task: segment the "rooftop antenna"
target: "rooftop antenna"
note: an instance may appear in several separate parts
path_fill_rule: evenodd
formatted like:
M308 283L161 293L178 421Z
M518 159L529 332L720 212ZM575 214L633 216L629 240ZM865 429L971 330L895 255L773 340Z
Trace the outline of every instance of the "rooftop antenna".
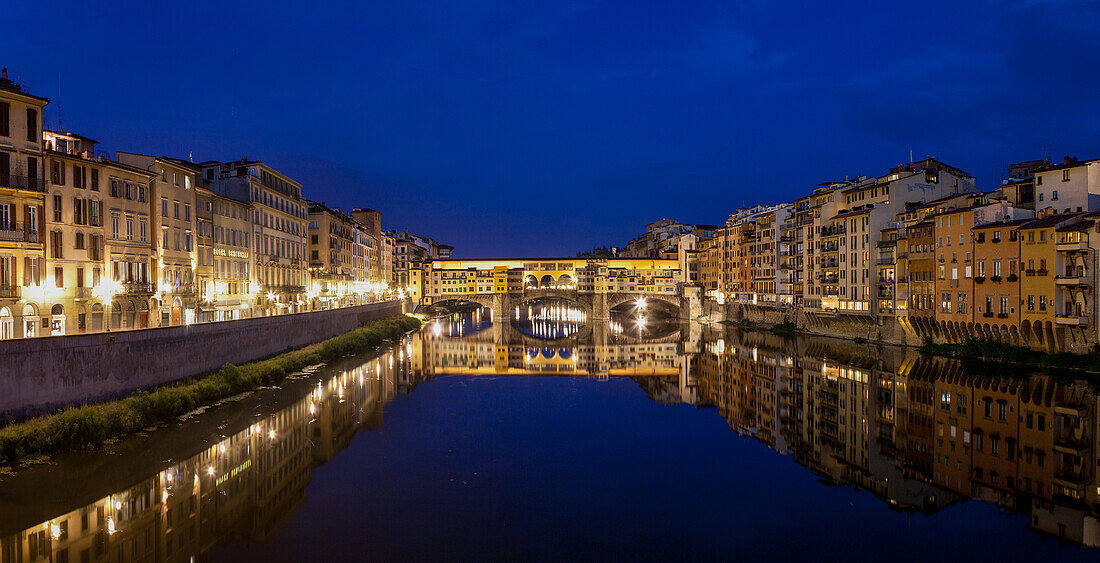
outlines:
M913 151L911 148L909 151L909 161L910 165L913 164Z

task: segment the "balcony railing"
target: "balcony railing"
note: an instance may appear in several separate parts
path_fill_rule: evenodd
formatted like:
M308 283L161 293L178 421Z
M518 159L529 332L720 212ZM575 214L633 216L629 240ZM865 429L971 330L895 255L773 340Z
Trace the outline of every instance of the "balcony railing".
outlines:
M23 223L9 222L8 224L0 223L0 241L9 242L21 242L38 243L40 240L38 230L28 230Z
M20 292L21 288L18 286L0 286L0 299L20 299Z
M1060 242L1056 243L1056 251L1062 252L1085 251L1089 249L1088 241L1078 241L1076 242Z
M1067 326L1086 326L1089 324L1089 320L1088 316L1082 315L1074 315L1071 314L1067 315L1056 315L1056 324Z
M271 284L271 285L262 285L262 291L272 293L300 293L304 291L304 287L299 285L277 285Z
M24 190L41 192L45 190L45 182L43 178L29 176L9 175L0 174L0 187L20 189Z
M150 295L154 293L155 289L153 283L143 282L122 282L123 292L130 295Z
M74 297L77 299L90 299L92 296L92 288L86 287L77 287L74 291Z

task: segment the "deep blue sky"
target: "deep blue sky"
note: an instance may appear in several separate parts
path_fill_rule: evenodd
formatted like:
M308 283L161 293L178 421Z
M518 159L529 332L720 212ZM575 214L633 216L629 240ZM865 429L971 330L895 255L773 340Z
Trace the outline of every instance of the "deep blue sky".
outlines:
M648 222L666 216L687 222L720 223L739 205L794 198L822 180L881 173L891 166L928 153L967 170L988 190L1001 175L1002 163L1048 156L1100 157L1100 6L1095 2L1004 1L911 3L773 2L626 2L524 3L465 0L450 2L212 2L23 2L5 8L0 63L36 93L60 100L65 128L98 139L104 148L205 159L260 158L304 182L308 196L338 207L369 206L384 211L384 226L421 232L457 246L456 256L566 255L601 244L623 244ZM54 103L45 116L56 128L58 107Z

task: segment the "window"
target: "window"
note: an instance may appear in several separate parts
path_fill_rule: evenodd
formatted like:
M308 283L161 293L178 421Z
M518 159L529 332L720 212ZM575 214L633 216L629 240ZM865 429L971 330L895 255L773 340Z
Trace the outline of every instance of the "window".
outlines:
M1058 200L1058 191L1056 190L1052 190L1051 200L1054 201Z
M110 179L110 195L113 197L120 197L118 180L114 179Z
M191 212L191 208L190 204L185 204L184 209L184 220L186 221L190 221Z
M10 105L6 102L0 102L0 136L10 136Z
M1001 421L1007 421L1007 405L1005 401L999 399L998 404L998 419Z
M93 191L99 191L99 170L93 168L91 171L91 184L90 189Z
M141 219L139 222L139 230L140 242L148 242L148 228L146 219Z
M113 214L111 219L112 223L112 239L118 240L120 236L120 218L118 214Z
M168 217L168 200L166 197L162 197L161 204L162 210L162 217Z
M27 134L26 141L38 141L38 113L36 109L32 108L27 108L26 112L27 118Z
M61 231L50 231L50 237L51 257L60 259L63 258L63 236Z
M174 201L173 204L173 212L175 220L180 218L180 202L178 201Z
M126 217L126 241L134 241L134 232L133 217Z
M941 294L941 313L951 313L951 294L946 292Z
M59 195L54 195L53 199L54 205L54 222L58 223L62 223L62 197Z
M1065 169L1064 171L1063 169L1062 182L1066 182L1070 180L1070 171L1069 169ZM30 139L28 140L32 140L34 139Z
M967 293L959 292L958 296L957 313L967 313Z
M55 267L55 284L57 288L63 288L64 286L63 267Z

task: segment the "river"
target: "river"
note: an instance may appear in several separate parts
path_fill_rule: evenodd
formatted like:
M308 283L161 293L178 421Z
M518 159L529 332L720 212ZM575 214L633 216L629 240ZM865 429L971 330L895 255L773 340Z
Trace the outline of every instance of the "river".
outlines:
M438 319L377 358L352 358L158 429L131 436L101 451L61 454L0 479L0 563L42 561L286 561L535 559L812 560L1095 560L1100 543L1097 396L1086 382L1037 374L1010 374L894 349L819 337L788 337L677 322L630 310L600 323L563 303L547 302L509 312L509 319L492 319L487 309Z

